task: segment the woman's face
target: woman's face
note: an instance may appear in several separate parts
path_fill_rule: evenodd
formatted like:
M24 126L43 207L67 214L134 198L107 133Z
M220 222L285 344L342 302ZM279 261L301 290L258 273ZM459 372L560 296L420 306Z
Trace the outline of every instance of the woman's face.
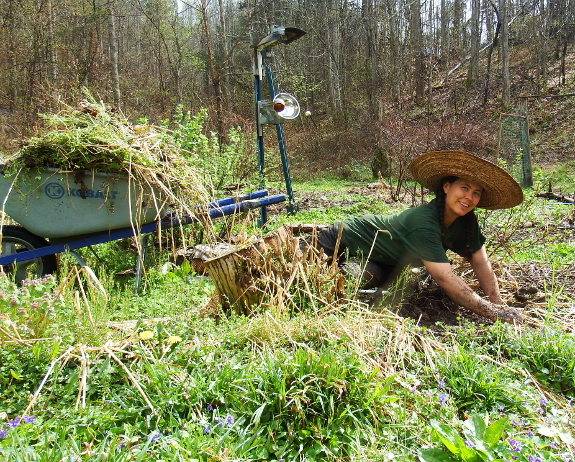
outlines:
M469 180L459 178L451 183L447 182L443 185L443 189L446 195L445 204L445 223L448 227L458 216L463 216L473 210L477 205L481 197L483 189L479 184Z

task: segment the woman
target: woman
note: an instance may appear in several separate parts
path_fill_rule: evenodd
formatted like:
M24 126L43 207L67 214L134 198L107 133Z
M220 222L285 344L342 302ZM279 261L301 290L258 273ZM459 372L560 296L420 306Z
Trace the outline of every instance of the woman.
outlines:
M318 244L330 257L337 253L339 262L345 267L344 256L359 257L367 261L362 279L363 288L381 287L400 272L407 265L424 266L439 286L458 304L478 314L493 320L499 319L508 322L521 322L522 316L515 310L503 305L496 276L493 271L484 246L485 238L482 234L473 211L477 206L487 209L500 209L514 207L523 201L523 194L520 186L509 174L495 164L469 153L458 151L436 151L423 154L414 159L410 166L413 178L423 186L435 191L437 197L429 203L390 216L376 215L365 215L338 222L318 233ZM468 260L488 301L477 294L458 276L453 272L446 254L448 248Z

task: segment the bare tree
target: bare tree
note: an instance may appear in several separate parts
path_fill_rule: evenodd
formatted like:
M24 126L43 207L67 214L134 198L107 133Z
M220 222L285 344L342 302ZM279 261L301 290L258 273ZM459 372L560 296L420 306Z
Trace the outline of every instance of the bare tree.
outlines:
M412 0L410 6L410 30L412 54L414 58L414 68L413 79L415 91L415 100L417 104L421 104L423 101L425 85L424 62L423 37L421 18L421 0Z
M494 12L496 19L496 23L495 30L492 36L493 38L488 48L487 64L486 69L486 74L484 87L483 106L487 103L489 93L489 89L491 76L491 68L493 51L499 42L499 35L501 28L501 20L498 8L496 4L491 0L489 0Z
M479 53L481 37L480 22L480 0L471 0L471 31L470 36L471 54L467 77L468 84L474 82L479 78Z
M509 59L509 36L508 13L508 0L499 0L499 11L501 23L501 47L502 77L502 103L506 108L510 103L510 82Z
M115 106L119 109L121 108L121 97L120 82L118 64L118 42L116 30L116 24L115 7L113 3L109 6L110 36L110 58L112 85Z

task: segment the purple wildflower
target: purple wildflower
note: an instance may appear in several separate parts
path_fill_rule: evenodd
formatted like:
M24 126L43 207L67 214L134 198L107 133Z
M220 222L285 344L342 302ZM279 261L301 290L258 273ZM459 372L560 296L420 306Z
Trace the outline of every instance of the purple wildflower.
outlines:
M497 405L499 412L504 412L505 408L504 406L498 403Z
M469 440L465 440L464 444L470 448L474 448L476 447L474 443Z
M542 407L546 407L548 405L548 401L544 398L542 398L544 397L540 398L540 404Z
M226 424L230 425L234 423L234 419L232 415L229 414L226 416L225 423Z
M6 423L7 426L11 428L17 428L20 424L21 419L20 417L16 417L16 418L7 422Z
M522 450L522 443L514 439L510 439L508 442L512 450L516 452L521 452Z
M213 411L214 408L213 407L211 404L208 404L206 407L206 411Z
M211 429L210 427L205 427L203 431L204 433L205 434L206 434L210 433Z
M446 404L447 400L447 395L445 394L441 394L437 397L439 405L443 406L444 405Z
M153 443L159 440L161 437L162 436L161 433L155 432L149 437L148 441L151 443Z
M6 430L0 429L0 440L8 438L9 433L8 430Z
M22 421L27 424L31 424L34 423L35 419L35 417L34 415L30 415L28 416L24 416L22 417Z
M528 458L528 462L542 462L542 459L538 457L531 455L529 455Z
M438 382L438 386L437 384L438 389L443 389L445 385L445 380L443 379L439 379Z

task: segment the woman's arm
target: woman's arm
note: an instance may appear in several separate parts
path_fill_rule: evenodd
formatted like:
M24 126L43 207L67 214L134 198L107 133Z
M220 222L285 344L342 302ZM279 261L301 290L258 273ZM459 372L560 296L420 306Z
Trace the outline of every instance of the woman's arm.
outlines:
M473 253L470 262L472 268L484 293L492 303L501 304L503 303L500 294L499 286L498 282L487 255L485 247L483 246L479 250Z
M423 261L423 263L430 274L436 282L447 294L450 298L458 304L480 315L493 320L499 319L506 322L513 323L522 321L522 316L515 310L510 308L504 309L500 308L485 300L472 290L463 280L453 272L449 263L442 263Z

